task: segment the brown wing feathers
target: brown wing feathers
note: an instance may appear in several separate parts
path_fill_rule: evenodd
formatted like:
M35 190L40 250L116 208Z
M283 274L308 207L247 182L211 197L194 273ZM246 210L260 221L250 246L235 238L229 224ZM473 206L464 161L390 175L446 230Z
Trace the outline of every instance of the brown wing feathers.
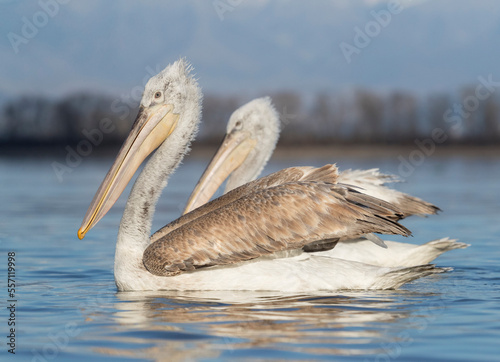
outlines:
M363 194L351 188L323 181L310 181L315 177L336 180L331 170L336 171L335 166L313 170L309 169L298 178L306 181L296 181L259 189L253 192L249 189L240 197L208 212L180 226L150 245L144 253L143 260L145 267L154 275L169 276L207 266L230 264L252 259L279 251L297 249L320 240L340 238L349 235L353 237L372 232L409 235L409 230L389 219L394 218L400 212L388 203Z
M321 181L331 183L336 183L338 176L337 166L329 164L319 168L311 167L296 167L286 168L243 185L214 200L213 200L170 223L153 234L150 242L154 242L177 228L214 210L222 207L234 201L239 199L245 195L289 182L300 181Z
M356 186L361 188L375 186L380 187L380 190L384 190L391 193L391 200L394 199L393 203L397 208L401 210L401 217L397 220L413 215L422 215L420 216L435 214L441 210L436 206L419 198L408 195L404 193L386 188L386 183L401 182L397 176L380 173L378 169L362 170L351 170L349 169L342 172L339 176L339 182L349 184L353 183Z

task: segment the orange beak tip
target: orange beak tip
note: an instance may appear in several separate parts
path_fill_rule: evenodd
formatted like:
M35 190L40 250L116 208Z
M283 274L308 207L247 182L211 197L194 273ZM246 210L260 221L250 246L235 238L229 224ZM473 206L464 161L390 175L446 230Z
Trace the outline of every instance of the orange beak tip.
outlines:
M86 232L81 228L79 229L77 234L79 239L82 240L85 236Z

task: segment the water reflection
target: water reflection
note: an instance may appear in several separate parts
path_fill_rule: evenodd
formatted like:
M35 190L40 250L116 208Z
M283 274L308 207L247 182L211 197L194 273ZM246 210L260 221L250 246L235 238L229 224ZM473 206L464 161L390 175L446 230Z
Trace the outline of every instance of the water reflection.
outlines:
M0 198L6 206L0 209L0 246L4 252L15 250L20 260L19 358L23 360L86 361L92 358L121 361L126 358L179 361L212 359L279 360L342 360L353 354L356 360L370 361L427 360L498 360L500 333L498 242L498 204L500 169L498 158L493 160L432 157L428 159L400 189L437 203L445 211L435 218L408 220L407 226L422 240L449 235L473 245L464 253L452 252L437 259L438 266L454 266L454 272L417 280L398 291L293 295L278 296L264 293L117 293L113 280L113 260L116 232L126 198L118 201L120 205L110 213L93 237L81 243L77 242L75 232L90 201L85 195L92 195L112 160L85 161L59 184L50 164L56 159L0 162L0 176L5 187L0 189ZM206 162L186 163L172 179L157 209L156 229L178 216L186 200ZM387 172L397 172L398 162L385 159L325 158L324 162L315 158L272 163L270 171L297 164L318 166L333 160L342 162L342 168L369 168L377 165ZM74 326L79 334L68 339L67 326Z
M194 292L190 293L168 292L133 292L117 293L112 331L102 332L103 337L122 342L120 348L96 348L95 352L108 355L155 359L183 360L188 359L244 356L245 351L251 350L255 358L255 351L270 349L282 354L307 354L308 358L353 355L386 355L391 352L391 346L397 349L411 342L410 331L422 321L428 320L432 309L420 307L419 303L426 299L424 295L407 291L385 291L381 292L304 295L274 295L270 293L240 292Z

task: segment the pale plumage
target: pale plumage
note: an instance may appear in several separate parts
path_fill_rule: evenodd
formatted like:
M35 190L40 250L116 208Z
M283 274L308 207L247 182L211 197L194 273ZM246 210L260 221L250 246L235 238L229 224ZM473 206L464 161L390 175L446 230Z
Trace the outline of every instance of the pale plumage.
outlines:
M269 98L260 98L243 105L231 115L224 140L197 185L189 199L185 213L207 202L226 178L228 179L225 192L253 180L258 176L270 157L279 136L279 117ZM320 254L382 266L414 266L430 262L445 251L468 246L447 238L437 240L418 246L406 243L390 242L385 243L372 233L363 237L352 239L342 238L342 243L337 244L337 239L325 241L318 249L312 248L308 250L330 250ZM380 173L378 169L368 170L345 170L337 177L339 183L357 187L365 194L384 200L396 206L401 212L396 215L395 220L414 215L436 214L439 208L423 200L386 187L386 183L399 181L398 177ZM245 142L250 145L245 154L232 151L240 144ZM152 241L156 240L169 231L168 227L153 234ZM290 181L296 181L294 173L281 174L281 182L286 182L286 178L290 176ZM389 247L385 249L378 247L386 243ZM238 139L238 142L228 142L228 139ZM187 222L187 218L180 218L179 222ZM196 217L198 209L190 217Z
M407 281L444 270L430 266L407 268L384 268L302 252L301 248L328 238L354 237L369 232L377 232L406 235L410 232L393 220L401 217L401 212L392 205L344 185L336 184L337 168L329 164L322 168L295 168L236 189L223 198L201 207L196 211L173 223L164 230L171 230L152 243L150 239L151 225L156 203L170 175L179 164L196 132L200 118L201 104L201 92L184 61L180 59L147 82L138 116L127 139L91 203L78 234L81 239L105 214L123 191L133 174L148 154L156 150L135 182L126 205L118 235L115 259L115 280L119 290L154 290L165 289L188 290L266 290L299 291L345 289L396 288ZM299 174L295 181L290 181L289 173Z
M273 106L269 97L256 99L237 109L231 116L228 122L226 134L217 152L198 183L186 205L184 214L208 202L221 184L227 179L225 193L248 182L255 180L260 174L274 151L280 132L279 116Z
M403 214L403 218L413 215L417 215L422 216L436 213L441 210L436 206L423 200L387 187L386 183L401 182L397 176L384 174L380 172L377 168L366 170L346 170L340 173L339 179L339 183L344 183L362 188L363 193L376 197L393 204L401 210Z
M252 182L230 192L220 199L232 200L221 205L219 200L217 208L170 232L150 245L144 253L144 264L149 271L157 275L173 275L205 266L229 264L252 259L284 250L292 250L305 247L309 244L324 240L358 236L372 232L409 235L409 230L390 220L397 217L398 211L389 204L344 186L335 185L336 168L330 164L318 170L320 176L326 171L331 175L330 182L317 181L316 172L311 172L312 180L288 182L270 186L270 180L279 178L280 172ZM206 210L210 210L212 206L208 205Z
M432 261L437 257L447 251L466 248L468 244L457 242L455 239L443 238L431 241L421 245L417 245L406 243L384 240L387 246L386 250L363 238L358 238L338 243L334 250L317 254L322 255L326 255L338 258L360 262L383 267L405 266L408 267L426 264Z
M279 117L269 97L255 99L242 106L232 114L228 123L225 138L190 196L184 214L209 201L220 185L227 179L225 193L245 183L255 180L260 174L273 152L280 134ZM376 197L393 204L402 212L402 218L413 215L435 214L440 208L420 199L386 187L387 183L400 181L396 176L380 173L378 169L369 170L347 170L339 173L338 183L360 187L363 193ZM244 147L245 151L241 151Z

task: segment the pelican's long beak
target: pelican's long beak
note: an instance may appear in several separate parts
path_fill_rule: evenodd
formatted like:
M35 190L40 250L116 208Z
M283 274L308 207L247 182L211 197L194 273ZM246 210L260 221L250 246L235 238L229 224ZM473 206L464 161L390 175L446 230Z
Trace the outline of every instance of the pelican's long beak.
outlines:
M79 239L83 239L85 235L109 210L119 197L137 169L147 156L162 144L175 129L179 116L178 114L173 114L173 105L156 105L147 108L141 107L129 135L125 141L116 158L94 197L88 209L78 233Z
M250 137L250 133L239 131L233 131L226 135L216 153L202 176L198 182L188 201L183 214L185 214L209 201L211 197L228 176L243 163L251 151L257 144L257 140Z

